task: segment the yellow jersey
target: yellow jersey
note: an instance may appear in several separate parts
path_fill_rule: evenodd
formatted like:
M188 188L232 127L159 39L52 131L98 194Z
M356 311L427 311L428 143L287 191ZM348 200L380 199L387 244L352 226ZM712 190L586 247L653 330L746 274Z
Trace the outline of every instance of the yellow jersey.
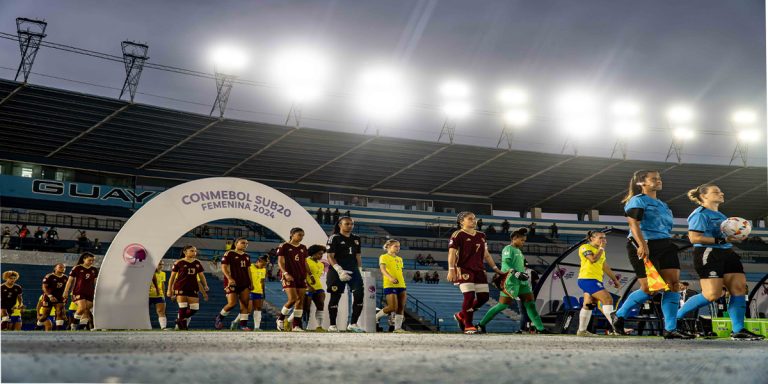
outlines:
M14 307L14 308L10 316L21 316L21 310L18 308ZM55 312L55 309L54 310Z
M323 288L322 283L320 279L324 271L325 267L324 263L321 261L316 261L311 258L307 258L306 260L308 267L308 272L306 281L308 286L312 290L322 290ZM312 284L309 278L311 275L316 283Z
M155 288L155 283L154 285L150 280L149 298L160 298L164 297L165 290L164 285L166 278L166 273L163 271L156 271L154 275L155 281L156 279L157 286L160 291L161 292L157 292Z
M580 246L578 251L581 263L578 279L595 279L602 282L604 275L603 269L606 259L605 251L595 263L591 262L586 256L598 255L599 249L589 244L584 244Z
M254 289L253 289L252 293L263 294L264 292L264 288L262 284L263 281L266 277L266 268L257 268L254 264L250 264L249 269L250 277L253 284Z
M55 306L52 308L49 316L53 317L56 315L56 311ZM42 302L44 298L43 294L42 296L41 294L38 300L38 304ZM44 308L42 307L40 307L39 314L43 314L44 312Z
M72 297L70 294L70 303L68 308L68 310L75 311L76 311L78 307L75 301L73 299L72 301Z
M398 280L397 284L392 283L387 277L383 277L383 288L405 288L406 286L403 274L403 260L400 256L394 255L384 254L379 257L379 264L384 265L387 272L391 276Z

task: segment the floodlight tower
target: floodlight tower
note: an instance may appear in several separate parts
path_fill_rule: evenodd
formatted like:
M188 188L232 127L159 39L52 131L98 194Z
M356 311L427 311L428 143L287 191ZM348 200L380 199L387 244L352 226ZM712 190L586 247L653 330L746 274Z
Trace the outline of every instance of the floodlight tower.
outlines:
M735 111L731 117L731 123L736 133L737 142L729 164L730 166L738 157L741 161L743 167L747 167L748 151L748 146L750 142L755 142L760 139L759 131L757 127L758 120L757 115L754 111L746 109Z
M246 58L243 52L235 48L229 47L218 47L212 54L217 91L217 95L211 110L210 115L218 108L220 118L223 118L229 98L230 93L234 82L237 78L239 73L245 65Z
M382 66L367 69L361 75L358 82L358 88L356 100L367 121L364 133L375 129L375 135L379 134L379 125L386 122L390 122L403 114L410 100L409 93L406 88L406 82L401 72L394 68Z
M471 107L468 101L468 97L470 92L467 84L457 81L448 81L441 86L440 91L444 99L444 103L442 108L445 118L441 131L437 141L440 142L444 136L447 136L450 144L454 143L456 125L457 121L468 117L471 112Z
M627 159L627 143L629 139L638 135L642 129L642 124L640 120L640 107L636 104L630 101L618 101L612 105L613 127L614 131L617 136L617 140L613 148L610 158L613 158L618 151L621 155L623 160Z
M597 102L595 98L591 93L577 90L565 93L559 100L559 119L562 127L566 134L566 139L562 148L561 153L565 153L568 148L571 147L575 156L578 156L578 149L576 137L588 136L594 134L599 125L599 119L597 111Z
M296 128L300 127L303 107L305 103L314 101L320 97L326 87L329 71L328 62L324 56L314 50L305 48L293 48L282 52L277 55L273 64L273 72L278 84L284 91L291 104L285 123L287 126L293 119L293 124Z
M669 108L667 115L667 120L673 135L673 140L668 151L665 161L668 161L670 157L674 154L677 160L678 164L680 164L682 159L682 152L684 143L694 137L695 133L692 127L694 119L694 113L692 109L686 106L680 105Z
M123 41L121 45L126 73L126 77L119 97L121 99L127 88L129 92L131 102L133 102L143 68L144 64L150 58L147 56L148 50L148 45L129 41Z
M16 18L17 30L17 34L20 48L21 60L15 76L14 80L18 80L20 74L23 74L23 82L26 83L32 68L34 61L42 40L46 36L45 31L48 23L43 20L37 20L25 18Z
M504 111L502 116L503 120L502 132L497 143L497 149L503 144L501 143L506 141L507 149L511 150L514 129L519 129L529 124L530 120L530 113L526 108L528 101L528 96L526 92L520 89L508 88L499 92L498 99Z

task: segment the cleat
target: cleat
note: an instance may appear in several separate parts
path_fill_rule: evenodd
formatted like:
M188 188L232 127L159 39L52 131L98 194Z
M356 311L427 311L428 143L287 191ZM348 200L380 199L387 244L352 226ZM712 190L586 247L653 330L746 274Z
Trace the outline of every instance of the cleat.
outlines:
M485 326L479 325L479 323L476 327L477 331L476 333L479 334L486 334L487 332Z
M236 330L239 324L239 321L235 320L233 320L230 325L230 330L234 331L235 330Z
M577 331L576 336L579 337L596 337L597 335L586 330L582 331Z
M329 332L323 328L320 326L319 326L313 331L316 332Z
M347 331L349 332L360 333L365 333L365 330L361 328L356 324L351 324L347 327Z
M686 340L694 338L692 335L678 331L679 330L667 331L665 330L663 334L663 338L666 339L679 339Z
M554 333L546 329L542 329L544 330L534 330L533 334L552 334Z
M221 314L218 314L215 319L215 321L214 325L215 329L219 330L223 329L224 326L223 321L223 316L222 318Z
M277 321L276 319L276 329L281 332L286 330L284 325L285 324L283 320L278 319Z
M328 332L332 332L337 333L339 332L339 330L336 325L330 325L328 329Z
M703 331L705 332L700 332L696 334L697 339L698 338L707 339L714 339L718 338L718 335L715 333L711 331Z
M462 318L461 312L458 312L453 315L454 320L456 321L457 325L462 332L465 330L465 326L463 316Z
M746 341L756 341L763 340L765 337L751 332L746 329L742 329L741 331L737 332L732 332L730 336L731 340Z
M298 326L294 327L293 327L292 331L295 332L304 332L306 331L302 328Z
M477 332L477 328L473 326L469 326L464 328L464 334L476 334Z
M614 332L618 335L624 336L628 335L625 330L624 327L624 318L618 317L614 311L610 314L611 318L611 322Z
M240 329L238 330L243 331L252 331L254 330L247 326L242 326L238 328Z

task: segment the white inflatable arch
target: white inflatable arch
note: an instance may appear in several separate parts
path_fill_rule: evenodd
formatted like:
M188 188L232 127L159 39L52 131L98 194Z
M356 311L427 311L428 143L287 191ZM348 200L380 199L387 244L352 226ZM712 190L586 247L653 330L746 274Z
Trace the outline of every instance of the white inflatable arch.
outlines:
M181 237L193 228L212 221L224 219L240 219L255 222L286 238L291 227L302 227L305 231L304 244L326 244L327 237L322 228L306 210L291 198L268 186L250 180L222 177L201 179L182 184L159 194L139 209L124 225L111 244L101 265L96 287L93 312L96 329L151 329L148 301L149 285L154 271L169 248Z

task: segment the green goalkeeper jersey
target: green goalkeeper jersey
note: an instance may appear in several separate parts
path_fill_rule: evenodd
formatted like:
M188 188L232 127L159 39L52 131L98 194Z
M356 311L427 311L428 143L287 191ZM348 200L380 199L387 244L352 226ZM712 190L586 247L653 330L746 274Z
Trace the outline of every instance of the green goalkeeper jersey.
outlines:
M502 264L501 271L506 272L512 269L519 272L525 272L525 260L522 252L519 248L509 245L503 249L502 254Z

